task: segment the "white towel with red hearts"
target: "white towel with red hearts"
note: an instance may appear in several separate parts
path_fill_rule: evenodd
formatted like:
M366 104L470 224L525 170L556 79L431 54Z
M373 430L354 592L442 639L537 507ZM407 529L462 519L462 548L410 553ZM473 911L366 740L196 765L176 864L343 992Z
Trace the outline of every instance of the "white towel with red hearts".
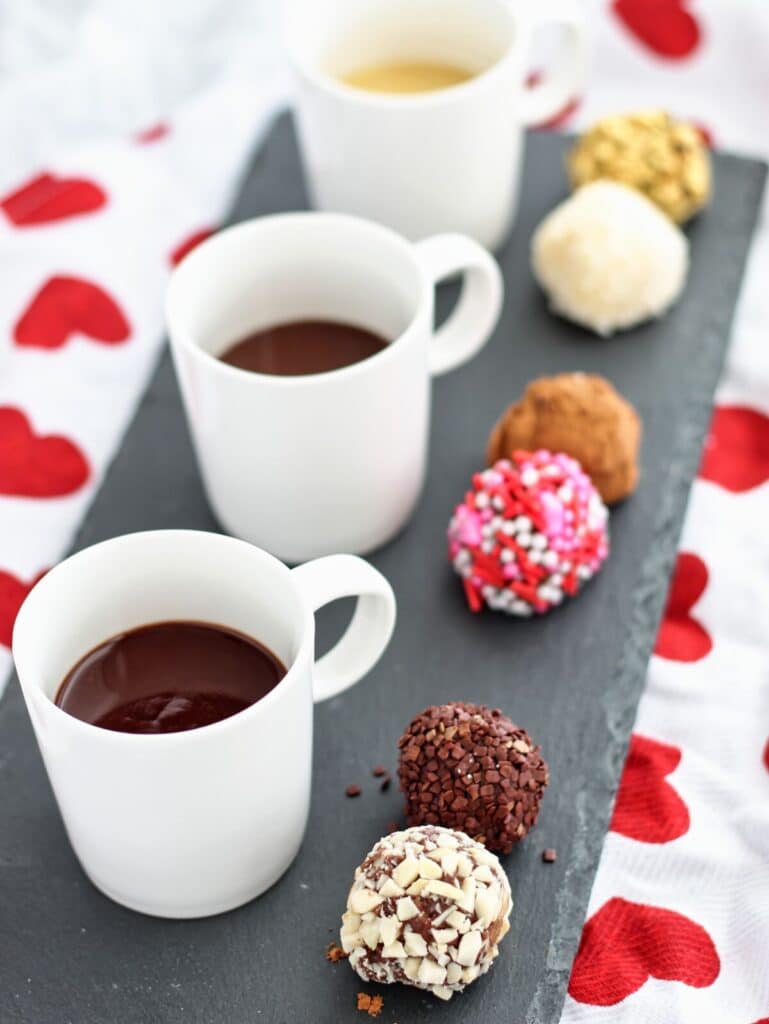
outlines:
M769 1021L769 533L769 232L764 221L757 231L702 470L694 488L668 605L647 680L564 1011L565 1024L754 1024ZM0 155L0 674L4 679L10 667L9 645L15 612L34 581L64 554L113 456L158 357L163 332L162 299L168 273L184 252L221 222L249 154L283 90L271 80L258 89L227 78L140 131L66 145L66 124L59 118L49 152L27 120L24 149ZM608 112L658 104L698 123L716 146L769 157L769 16L763 4L722 0L591 0L587 5L595 36L594 73L586 93L551 122L559 126L581 126ZM46 85L61 94L61 75L46 83L21 93L40 101ZM10 114L0 89L0 124ZM24 153L44 154L22 166Z

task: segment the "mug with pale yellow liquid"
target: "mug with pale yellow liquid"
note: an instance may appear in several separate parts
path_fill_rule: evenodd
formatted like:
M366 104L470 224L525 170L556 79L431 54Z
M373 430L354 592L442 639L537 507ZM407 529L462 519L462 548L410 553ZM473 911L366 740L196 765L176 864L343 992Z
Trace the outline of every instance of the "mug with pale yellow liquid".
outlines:
M433 61L397 60L357 67L342 76L341 81L355 88L386 94L410 94L428 92L452 87L458 85L475 77L472 71L458 65Z
M585 29L578 0L291 0L287 22L287 43L297 80L296 117L303 160L311 198L317 208L361 215L382 223L415 240L440 232L455 231L468 234L488 248L497 248L505 238L515 217L524 126L548 119L580 90L586 61ZM564 35L560 52L539 85L526 89L527 58L535 31L545 24L562 25Z

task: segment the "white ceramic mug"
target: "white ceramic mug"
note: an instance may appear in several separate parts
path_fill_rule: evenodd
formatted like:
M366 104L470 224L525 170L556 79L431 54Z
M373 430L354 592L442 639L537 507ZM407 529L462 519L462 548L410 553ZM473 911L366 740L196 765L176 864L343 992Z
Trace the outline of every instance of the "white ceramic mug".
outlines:
M579 0L371 0L293 0L287 21L286 40L297 83L295 107L306 178L315 207L373 218L415 240L443 231L462 231L490 249L496 249L507 235L515 215L524 126L539 123L556 114L580 90L586 65L586 38ZM454 64L478 73L472 79L451 88L408 95L369 92L343 84L338 77L359 69L396 60L413 60ZM539 85L524 88L534 31L548 23L563 25L566 33L561 50Z
M178 918L206 916L237 907L267 890L289 866L299 849L308 815L312 758L313 704L352 686L375 664L389 642L395 620L395 601L389 583L371 565L351 555L335 555L291 570L269 554L234 538L201 532L174 530L125 535L85 549L56 566L36 585L20 610L14 630L13 651L20 683L47 771L73 848L90 879L102 892L129 908L159 916ZM189 731L158 735L118 733L79 720L53 704L60 682L83 655L110 637L144 624L176 620L202 621L230 627L265 643L289 669L277 686L254 705L220 722ZM356 614L338 644L314 664L314 610L337 597L359 595Z
M346 215L295 213L262 218L227 229L196 248L174 271L167 296L167 316L172 352L206 492L217 517L229 533L253 542L291 563L341 550L364 554L389 540L407 521L421 492L425 474L430 406L430 377L461 365L483 346L497 322L502 302L502 278L495 261L477 243L458 235L440 236L414 245L384 227ZM285 322L318 319L344 322L370 329L390 342L383 350L360 362L330 372L300 376L261 375L227 365L215 356L251 331ZM435 282L456 272L464 272L464 288L454 312L437 331L433 325Z

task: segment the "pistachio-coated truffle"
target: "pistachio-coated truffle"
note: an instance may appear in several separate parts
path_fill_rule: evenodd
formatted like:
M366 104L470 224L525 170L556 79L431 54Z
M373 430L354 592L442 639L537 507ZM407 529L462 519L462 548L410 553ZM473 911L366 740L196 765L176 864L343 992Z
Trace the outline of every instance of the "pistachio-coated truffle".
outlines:
M676 224L684 223L705 206L711 195L711 177L710 158L701 133L694 125L674 119L663 110L651 110L607 117L599 121L579 139L568 155L567 164L572 187L577 188L599 179L610 179L637 189L653 202Z

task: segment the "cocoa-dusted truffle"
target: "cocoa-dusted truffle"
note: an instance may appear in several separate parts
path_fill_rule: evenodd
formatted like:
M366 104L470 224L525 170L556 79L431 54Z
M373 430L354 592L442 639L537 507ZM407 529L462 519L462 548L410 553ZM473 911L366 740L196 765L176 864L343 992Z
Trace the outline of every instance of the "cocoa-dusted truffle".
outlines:
M611 504L621 501L635 489L638 478L638 454L642 429L641 421L633 406L602 376L579 373L565 373L556 376L539 378L529 384L521 400L509 406L502 415L490 434L487 451L488 465L510 456L517 449L562 451L576 459L592 480L605 502Z
M441 825L459 830L483 842L491 850L508 854L536 823L543 792L548 783L548 768L539 748L524 729L517 726L499 710L468 703L454 702L428 708L414 718L399 741L399 778L406 800L405 812L409 824Z
M507 877L495 855L462 833L438 827L426 826L393 833L380 839L357 870L342 919L341 942L352 967L363 980L385 983L399 982L429 991L446 1001L487 971L498 954L498 944L508 931L512 899Z

